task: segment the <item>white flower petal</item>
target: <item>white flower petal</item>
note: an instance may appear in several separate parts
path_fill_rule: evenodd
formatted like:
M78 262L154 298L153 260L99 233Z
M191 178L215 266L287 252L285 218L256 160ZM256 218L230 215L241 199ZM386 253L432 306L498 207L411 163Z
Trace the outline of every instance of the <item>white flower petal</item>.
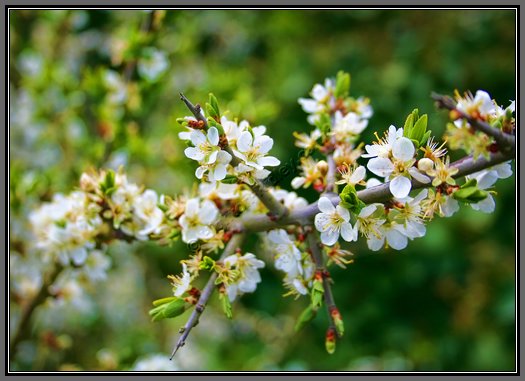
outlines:
M323 213L319 213L315 216L314 220L314 224L317 230L321 232L323 232L329 228L330 220L330 215Z
M339 237L339 232L331 229L328 230L320 234L321 242L326 245L330 246L334 245L337 241Z
M261 165L262 166L277 166L281 163L280 162L277 158L271 156L267 156L265 157L261 157L257 159L257 164Z
M475 204L471 204L472 208L475 210L481 211L485 213L492 213L495 209L495 202L492 196L489 194L485 199Z
M198 148L192 147L187 147L184 151L186 157L196 161L200 161L200 160L204 159L204 154Z
M206 143L206 137L203 132L202 132L199 130L192 130L190 134L190 139L192 143L194 146L198 146L202 144Z
M341 235L344 240L348 242L356 241L357 239L357 229L353 228L349 222L348 222L341 224Z
M336 208L336 212L342 217L344 221L348 222L350 219L350 215L349 211L345 208L339 205L337 205Z
M392 153L395 158L404 162L405 162L413 158L415 152L415 148L411 140L405 137L401 137L394 142L392 146Z
M407 196L410 192L412 186L411 182L407 177L401 176L397 176L397 177L393 179L390 183L389 187L390 191L394 197L399 198L403 198Z
M207 137L209 142L214 146L218 146L219 140L219 135L218 131L216 127L210 127L208 130Z
M367 168L372 172L378 176L385 177L389 176L393 171L394 167L391 161L386 158L378 157L370 160L367 165Z
M323 196L322 198L321 196L318 202L318 207L321 212L326 213L332 213L336 210L329 198Z
M246 152L252 147L252 143L253 139L251 134L249 131L245 131L240 134L240 135L237 141L237 147L240 152Z
M261 136L257 136L254 140L253 146L258 147L258 151L260 154L264 154L268 153L273 146L273 139L265 135Z
M365 218L369 216L376 211L377 207L375 206L377 205L372 204L365 206L360 212L358 217Z
M198 215L199 219L202 224L209 225L213 223L216 219L219 213L219 212L214 202L213 202L209 200L205 200L202 204L201 208L198 213Z
M386 239L388 243L389 246L396 250L401 250L407 247L408 241L407 237L400 232L394 229L391 229L386 232Z
M425 184L430 183L431 179L427 176L418 171L419 170L414 167L410 167L408 171L410 175L418 181Z
M383 247L384 243L384 236L377 237L373 234L370 234L370 235L367 241L368 248L373 251L378 251Z

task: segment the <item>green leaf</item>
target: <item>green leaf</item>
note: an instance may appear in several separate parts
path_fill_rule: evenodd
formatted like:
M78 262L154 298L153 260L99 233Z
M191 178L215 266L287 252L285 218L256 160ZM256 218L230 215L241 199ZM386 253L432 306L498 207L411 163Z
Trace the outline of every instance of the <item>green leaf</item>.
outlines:
M309 305L301 314L298 319L294 327L294 329L296 332L300 330L316 317L317 311L313 309L311 305Z
M213 269L215 265L215 261L211 258L208 256L204 256L204 257L199 265L199 268L203 270L211 270Z
M416 122L411 130L409 138L415 140L419 142L422 138L426 132L428 120L428 118L427 114L423 114Z
M490 194L486 191L482 190L477 187L477 179L470 179L461 186L460 189L453 193L452 196L455 199L467 203L475 203L479 202L483 200Z
M159 299L156 300L151 303L155 306L159 306L167 303L172 301L173 300L177 298L173 296L174 297L167 297Z
M238 177L237 177L234 175L229 174L220 182L227 184L234 184L238 183Z
M337 74L336 80L336 84L335 88L334 95L337 98L344 98L348 96L350 87L350 74L346 73L343 71L339 71Z
M339 195L341 200L340 205L345 208L349 210L355 214L359 214L359 212L367 205L359 199L357 195L357 191L356 191L354 186L350 184L347 184Z
M214 114L209 114L215 117L220 118L220 111L217 99L214 95L213 93L209 93L209 104Z
M213 127L217 128L218 131L220 136L225 135L224 129L220 123L216 122L216 120L211 117L208 117L207 119L208 125L209 127Z
M232 306L226 293L219 293L219 298L221 302L222 308L224 313L228 319L232 319L233 317Z
M331 129L331 121L330 116L326 113L321 113L320 115L319 113L319 118L315 124L318 129L319 129L321 133L324 138L330 133Z
M115 183L115 172L112 170L108 170L106 174L104 179L100 185L100 189L104 194L109 196L110 195L116 190Z

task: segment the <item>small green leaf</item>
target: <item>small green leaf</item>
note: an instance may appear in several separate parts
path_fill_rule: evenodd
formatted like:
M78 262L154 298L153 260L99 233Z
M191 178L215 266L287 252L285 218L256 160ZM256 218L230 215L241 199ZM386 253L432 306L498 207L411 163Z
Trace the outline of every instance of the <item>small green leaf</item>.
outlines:
M238 183L238 177L237 177L234 175L229 174L220 182L227 184L234 184Z
M232 319L233 317L232 306L226 293L219 293L219 298L221 302L222 308L224 313L228 319Z
M350 87L350 81L351 79L350 74L346 73L343 71L339 71L337 74L336 80L336 84L335 88L334 95L337 98L344 98L348 96Z
M216 120L211 117L208 117L207 119L209 128L210 127L216 127L220 136L225 135L224 129L223 128L221 124L215 121Z
M215 265L215 261L211 258L208 256L204 256L202 259L200 265L199 263L199 268L203 270L211 270L213 269Z
M359 199L357 195L357 191L356 191L354 186L350 184L347 184L339 195L341 200L340 205L345 208L351 211L355 214L359 214L359 212L367 205Z
M159 299L156 300L151 303L155 306L159 306L167 303L172 301L173 300L177 298L173 296L174 297L167 297Z
M115 172L112 170L108 170L100 186L101 191L106 195L110 195L116 190L115 183Z
M218 118L220 118L220 111L217 99L214 95L213 93L209 93L209 103L213 111L214 115L211 115Z
M295 323L294 329L296 332L300 330L311 321L316 317L317 311L313 309L313 308L310 304L301 314L298 319L296 325Z

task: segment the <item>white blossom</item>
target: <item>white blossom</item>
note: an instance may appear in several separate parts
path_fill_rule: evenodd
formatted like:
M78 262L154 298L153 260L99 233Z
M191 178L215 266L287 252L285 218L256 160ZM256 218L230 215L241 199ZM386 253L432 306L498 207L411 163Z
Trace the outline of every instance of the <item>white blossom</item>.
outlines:
M367 151L372 152L368 155L378 154L368 161L367 168L376 175L390 179L389 188L391 193L397 198L403 198L407 196L412 188L411 177L421 182L426 183L430 182L429 178L421 173L413 166L415 162L414 156L415 152L415 148L411 140L405 137L396 137L392 143L389 138L384 145L375 145L376 149L369 149L367 145ZM390 152L389 157L383 156L383 150L387 147Z
M193 243L199 240L206 240L212 238L214 234L214 229L210 226L216 222L219 212L215 204L209 200L205 200L200 202L198 198L194 198L187 200L184 214L178 219L182 229L182 240L186 243Z
M357 113L350 112L343 116L343 115L340 111L336 111L334 115L334 124L333 128L332 133L335 137L337 141L344 141L352 138L358 135L367 127L368 123L368 119L362 119Z
M288 277L292 279L295 278L303 273L301 263L301 253L294 243L289 237L285 230L281 229L276 229L267 233L267 238L271 245L271 249L275 254L274 258L275 260L275 267L280 270L286 273Z
M466 180L473 179L477 179L477 187L482 190L486 190L494 185L498 179L502 179L510 177L512 174L512 169L509 161L478 172L477 172L466 177ZM473 209L481 211L485 213L492 213L495 209L495 202L493 197L489 192L487 196L484 200L470 204Z
M225 266L229 268L235 268L239 273L238 278L233 282L225 284L227 294L230 302L233 302L237 296L243 293L249 293L254 292L261 279L258 269L263 268L265 263L258 259L257 259L255 255L251 253L247 253L242 256L236 254L226 257L223 261Z
M316 229L321 233L321 240L323 244L330 246L336 243L340 234L344 240L349 242L357 240L357 232L350 223L350 214L348 210L339 205L335 208L332 203L328 198L323 196L318 200L318 207L321 212L316 215L314 220Z
M265 135L261 135L261 131L252 130L253 134L249 131L244 131L240 134L236 145L236 149L233 149L233 153L247 165L259 170L263 169L267 166L276 166L280 164L280 162L277 158L270 156L265 156L273 146L273 139Z

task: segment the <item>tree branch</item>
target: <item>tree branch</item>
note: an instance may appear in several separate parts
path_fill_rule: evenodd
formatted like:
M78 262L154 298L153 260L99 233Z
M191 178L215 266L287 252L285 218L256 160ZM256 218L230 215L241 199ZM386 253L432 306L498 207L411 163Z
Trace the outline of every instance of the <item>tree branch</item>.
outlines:
M217 277L217 273L213 272L204 288L196 305L184 327L180 331L181 334L171 355L170 360L174 357L176 353L184 344L192 328L197 325L201 314L203 313L205 307L215 288L215 281ZM232 236L225 248L220 258L223 259L234 253L236 249L240 247L244 238L244 234L240 233Z
M499 148L502 152L515 152L515 137L502 131L502 130L493 127L487 123L471 116L461 111L456 108L456 102L451 97L442 95L436 93L432 93L431 96L436 102L438 108L447 109L456 112L461 118L465 119L476 129L494 138Z
M324 264L324 259L322 253L320 249L321 245L316 230L312 229L308 235L309 246L312 254L312 257L316 267L316 270L321 272L323 281L324 297L325 303L330 321L330 325L335 329L336 325L333 319L331 312L336 306L335 302L331 288L330 280L329 276L325 276L326 268Z
M274 221L266 216L260 215L246 217L242 217L237 219L232 218L224 219L221 224L226 227L231 226L245 230L252 231L265 231L289 225L310 225L314 215L320 212L317 206L317 201L304 207L293 210L286 216L278 221ZM451 164L451 166L459 169L458 173L452 177L457 178L465 176L513 159L515 148L505 153L501 152L493 154L488 158L481 157L475 160L470 155ZM388 182L380 185L366 189L357 192L359 199L368 204L388 201L393 197L390 192ZM432 183L424 184L412 179L412 189L417 189L430 187ZM336 206L339 202L339 195L332 193L326 195L332 202Z

